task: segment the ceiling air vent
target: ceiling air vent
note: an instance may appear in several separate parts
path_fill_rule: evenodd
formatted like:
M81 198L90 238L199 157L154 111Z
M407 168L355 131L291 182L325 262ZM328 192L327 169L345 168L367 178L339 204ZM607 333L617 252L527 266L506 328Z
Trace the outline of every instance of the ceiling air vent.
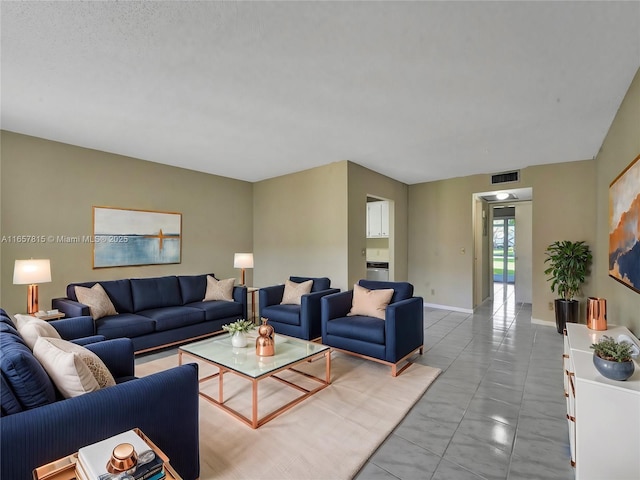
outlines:
M510 172L507 172L491 175L491 185L499 184L510 183L519 181L519 171L514 171Z

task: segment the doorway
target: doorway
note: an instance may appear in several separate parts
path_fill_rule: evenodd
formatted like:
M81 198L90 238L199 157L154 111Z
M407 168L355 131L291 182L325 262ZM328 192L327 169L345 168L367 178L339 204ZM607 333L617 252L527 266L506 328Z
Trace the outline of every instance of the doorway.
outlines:
M493 260L492 264L493 272L493 279L494 283L500 283L511 284L515 283L515 233L516 229L515 218L515 208L510 208L497 208L494 210L493 229Z

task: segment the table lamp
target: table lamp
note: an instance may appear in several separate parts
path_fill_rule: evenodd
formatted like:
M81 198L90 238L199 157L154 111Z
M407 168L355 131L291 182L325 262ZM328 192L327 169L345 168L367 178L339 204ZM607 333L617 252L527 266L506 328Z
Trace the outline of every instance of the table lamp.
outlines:
M29 260L15 260L14 270L13 283L19 285L28 284L27 311L28 314L34 314L39 310L38 303L38 284L51 282L50 259L31 259Z
M241 285L244 286L245 284L245 268L253 268L254 264L253 257L253 253L234 253L234 268L241 268Z

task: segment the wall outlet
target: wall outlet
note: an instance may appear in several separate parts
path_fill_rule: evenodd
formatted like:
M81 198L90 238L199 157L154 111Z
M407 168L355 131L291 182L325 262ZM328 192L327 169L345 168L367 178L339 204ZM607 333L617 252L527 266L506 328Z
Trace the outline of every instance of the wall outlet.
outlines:
M554 302L550 301L548 305L550 311L553 311L554 309Z

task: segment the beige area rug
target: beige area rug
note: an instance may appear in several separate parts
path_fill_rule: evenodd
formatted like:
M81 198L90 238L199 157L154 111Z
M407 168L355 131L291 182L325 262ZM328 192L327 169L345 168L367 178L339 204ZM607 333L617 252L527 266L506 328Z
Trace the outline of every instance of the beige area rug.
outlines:
M329 386L257 429L252 429L201 397L200 402L200 440L201 480L218 479L268 480L334 480L351 479L402 419L440 373L440 369L414 364L395 379L391 376L389 367L340 353L334 351L331 364L332 382ZM260 381L258 393L260 418L298 395L298 391L272 379ZM228 373L224 381L225 399L231 407L250 417L251 407L251 390L249 382ZM137 361L136 375L143 376L178 365L177 352L162 358ZM324 378L325 360L302 365L300 369ZM218 386L217 379L201 383L201 390L217 398ZM291 373L282 376L306 384L307 378ZM200 378L215 371L209 366L200 364Z

